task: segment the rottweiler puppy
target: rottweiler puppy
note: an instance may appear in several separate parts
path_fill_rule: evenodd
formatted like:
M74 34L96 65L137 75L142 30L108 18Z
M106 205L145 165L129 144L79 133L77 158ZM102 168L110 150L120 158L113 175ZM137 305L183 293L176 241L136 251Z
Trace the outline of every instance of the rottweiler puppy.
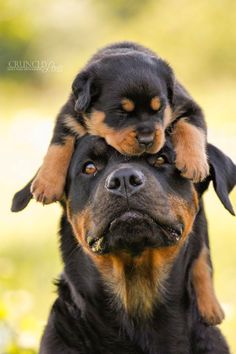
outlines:
M201 108L194 101L181 84L177 81L171 68L166 62L150 50L132 42L123 42L108 46L98 51L76 77L72 86L72 93L58 115L51 143L43 163L32 184L31 190L36 200L46 204L60 199L63 192L67 171L74 148L75 137L80 137L87 133L105 138L107 143L123 154L128 155L140 155L145 152L155 154L163 147L165 140L165 131L170 130L176 154L176 166L184 176L196 182L203 180L209 172L205 147L206 143L206 126Z
M66 187L65 199L61 202L63 207L63 216L61 222L61 249L65 266L63 274L58 283L58 297L53 306L43 337L40 350L40 354L112 354L191 354L229 354L229 350L222 335L216 327L206 325L201 318L196 304L198 293L196 287L199 279L196 275L196 264L203 276L202 289L207 304L209 287L205 287L211 277L210 258L208 244L207 225L201 197L212 179L217 194L226 208L233 211L227 195L236 184L236 167L229 158L213 146L208 145L208 151L211 173L206 180L195 185L190 180L183 177L175 167L173 149L167 145L157 154L144 154L139 157L128 157L120 154L98 137L86 136L79 140L70 167ZM14 208L20 210L26 205L25 201L31 198L30 183L14 198Z

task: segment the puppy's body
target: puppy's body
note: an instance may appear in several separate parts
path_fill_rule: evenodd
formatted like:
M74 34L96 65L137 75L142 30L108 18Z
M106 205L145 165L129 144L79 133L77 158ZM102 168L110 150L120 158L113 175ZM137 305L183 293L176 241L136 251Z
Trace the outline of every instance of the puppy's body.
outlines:
M84 69L80 71L73 83L71 95L59 114L57 119L51 144L42 166L32 185L32 191L35 199L46 204L59 199L62 194L67 170L73 150L74 137L79 137L87 133L105 138L106 142L125 155L140 155L144 152L157 153L165 143L165 131L170 129L176 153L176 165L183 175L196 181L204 180L208 173L207 157L205 152L206 136L206 126L201 109L179 82L175 79L173 71L167 63L150 50L134 43L123 42L106 47L93 56Z

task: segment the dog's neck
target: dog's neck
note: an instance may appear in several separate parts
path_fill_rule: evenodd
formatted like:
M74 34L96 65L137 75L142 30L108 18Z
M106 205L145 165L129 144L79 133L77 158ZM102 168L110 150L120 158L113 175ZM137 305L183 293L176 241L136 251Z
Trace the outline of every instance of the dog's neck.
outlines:
M145 249L140 255L134 256L126 252L118 252L115 254L103 256L95 259L96 266L99 270L102 282L109 297L109 302L113 309L119 309L119 311L124 311L131 317L135 317L144 320L152 317L155 305L155 303L161 303L165 297L165 282L168 277L170 269L170 264L162 264L160 260L156 255L155 250L151 249Z
M86 318L86 327L88 331L93 331L94 322L99 323L96 333L96 338L103 335L108 332L114 338L119 335L136 343L146 352L154 353L157 343L161 343L162 333L169 329L178 342L181 335L188 342L188 331L190 331L194 323L198 318L195 299L189 283L189 276L190 272L189 267L188 249L191 245L186 244L182 249L172 266L165 281L165 292L161 302L159 297L160 291L155 294L154 299L148 294L149 288L153 294L150 284L145 283L146 270L142 268L143 274L143 278L138 281L144 281L144 289L146 286L146 292L144 296L138 297L134 294L136 287L130 290L129 297L136 296L136 309L139 310L142 305L146 306L151 303L151 313L146 311L134 311L134 315L129 314L119 296L114 293L115 289L114 284L109 284L106 282L89 255L79 246L75 238L71 227L65 215L61 221L61 232L62 254L65 267L58 287L60 302L70 317L70 323L76 327L80 317L83 322ZM128 286L137 285L135 279L137 273L130 275L130 269L126 269L126 278L131 276L131 281ZM143 284L139 284L139 291L143 289ZM148 316L143 316L143 313L148 314ZM148 301L144 300L147 295ZM186 336L182 334L186 332Z
M102 266L97 264L79 247L75 238L71 226L64 215L61 223L62 229L61 234L63 235L61 241L63 244L63 258L65 265L65 279L70 285L72 296L76 304L83 312L82 298L90 299L97 309L101 307L101 303L114 313L123 313L123 317L135 318L142 321L151 319L154 315L156 308L167 301L171 301L172 294L168 283L172 283L168 279L174 263L162 265L152 250L147 250L139 257L133 258L127 254L123 254L118 257L113 256L106 257L100 256L100 262L105 262ZM174 301L179 300L175 297ZM97 269L102 269L102 272Z

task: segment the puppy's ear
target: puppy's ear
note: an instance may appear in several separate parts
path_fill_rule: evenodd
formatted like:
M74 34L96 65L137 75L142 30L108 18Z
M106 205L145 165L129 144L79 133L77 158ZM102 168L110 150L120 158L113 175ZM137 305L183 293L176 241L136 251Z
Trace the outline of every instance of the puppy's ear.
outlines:
M167 91L167 95L169 103L172 104L173 102L174 88L175 78L174 73L172 69L169 64L162 59L158 59L158 75L164 79L164 83L166 84Z
M235 215L235 213L231 203L229 199L229 194L236 184L236 166L229 157L227 157L224 153L214 146L210 144L207 145L207 150L210 167L210 174L204 182L198 184L203 193L207 188L209 184L210 180L212 180L215 191L225 208L233 215Z
M74 108L76 112L80 113L84 112L88 109L92 102L92 101L98 93L98 88L96 84L95 85L94 75L88 69L87 71L83 71L78 74L75 79L72 85L72 91L74 95L75 99L75 106Z
M33 179L27 183L25 187L16 193L13 198L11 209L12 212L18 212L24 209L28 204L32 198L33 197L30 190L31 184L33 180Z

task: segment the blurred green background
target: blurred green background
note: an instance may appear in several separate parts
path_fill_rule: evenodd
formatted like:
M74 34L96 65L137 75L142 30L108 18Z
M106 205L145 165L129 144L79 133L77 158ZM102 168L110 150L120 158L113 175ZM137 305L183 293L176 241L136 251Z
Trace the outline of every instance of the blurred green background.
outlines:
M43 207L32 201L29 208L18 214L9 213L11 198L15 191L24 185L38 168L46 151L51 136L55 115L68 96L73 77L97 49L113 41L128 40L137 41L153 49L170 62L178 77L204 109L209 129L209 141L217 145L236 161L236 0L149 0L114 0L110 1L98 0L0 0L0 118L0 155L1 161L0 186L1 190L0 217L1 231L0 250L0 353L36 353L41 334L45 325L50 307L56 295L52 281L58 276L62 267L58 249L57 234L60 209L58 205ZM205 197L209 222L216 291L226 313L226 318L221 328L231 346L232 353L236 353L236 220L226 212L211 189ZM236 191L230 196L236 209ZM30 70L26 63L30 63L34 70Z

